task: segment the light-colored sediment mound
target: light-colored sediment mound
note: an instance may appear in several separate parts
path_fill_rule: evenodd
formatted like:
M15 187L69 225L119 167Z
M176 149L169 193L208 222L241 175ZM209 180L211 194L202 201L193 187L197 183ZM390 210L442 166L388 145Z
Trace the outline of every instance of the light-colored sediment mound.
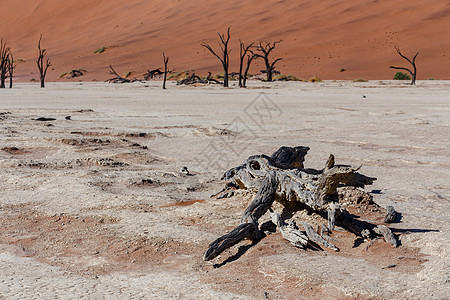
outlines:
M405 64L395 52L394 45L399 45L405 54L412 55L418 50L419 79L436 78L447 79L450 66L450 6L446 0L405 1L369 1L358 3L350 0L340 1L278 1L260 0L215 2L198 0L180 1L131 0L126 2L115 0L88 1L30 0L12 1L0 0L0 22L1 34L12 48L16 57L24 60L17 68L18 79L24 81L37 77L34 59L39 32L44 35L43 44L48 50L52 58L54 70L49 71L48 79L57 80L59 75L72 69L84 68L89 72L82 80L105 80L108 76L108 64L113 64L120 74L133 70L137 76L146 70L162 66L162 50L170 57L170 67L178 70L195 69L200 73L220 71L220 66L214 57L199 45L203 41L216 42L216 31L224 32L228 26L232 26L232 71L237 70L238 39L248 42L261 39L271 41L284 40L273 54L285 58L279 65L279 70L287 74L291 73L306 79L314 75L327 79L392 79L394 72L387 66ZM100 54L93 54L100 47L113 47ZM258 73L262 66L253 67L252 73Z

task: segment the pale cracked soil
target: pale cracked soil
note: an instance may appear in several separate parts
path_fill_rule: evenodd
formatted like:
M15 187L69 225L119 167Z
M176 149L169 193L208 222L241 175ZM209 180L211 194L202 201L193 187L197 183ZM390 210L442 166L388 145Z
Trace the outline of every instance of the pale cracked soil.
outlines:
M45 90L31 84L20 84L15 88L0 91L0 178L0 299L253 299L445 299L449 293L449 188L450 163L449 138L450 108L448 94L450 83L443 81L420 81L416 87L390 82L351 83L347 82L303 83L252 83L249 89L209 87L180 87L170 84L167 91L160 90L159 83L118 85L98 83L49 84ZM305 163L306 167L322 168L329 154L335 154L337 162L362 167L361 172L379 179L365 190L381 208L371 203L367 209L360 203L349 207L350 211L361 218L381 223L386 205L392 205L402 214L400 222L389 225L402 245L394 249L380 239L371 244L347 232L334 231L332 237L340 252L295 249L277 233L272 233L254 246L245 241L230 249L211 262L203 262L202 257L210 242L239 224L240 216L254 195L248 191L241 191L231 198L218 200L209 197L222 188L220 173L240 163L252 154L270 154L282 145L291 146L302 145L311 147ZM291 218L318 224L324 221L298 210ZM191 175L179 174L181 166L188 166ZM40 122L41 117L55 119Z

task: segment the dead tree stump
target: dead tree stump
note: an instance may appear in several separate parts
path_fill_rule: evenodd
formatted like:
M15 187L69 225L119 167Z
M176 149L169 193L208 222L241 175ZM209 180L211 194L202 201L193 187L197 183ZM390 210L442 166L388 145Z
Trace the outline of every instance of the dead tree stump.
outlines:
M221 179L228 181L225 188L215 195L218 199L233 195L233 190L254 188L258 190L253 200L244 212L240 224L234 230L211 243L204 255L204 260L210 260L216 257L225 250L245 239L256 241L260 239L263 235L259 228L258 221L266 212L270 211L272 221L277 227L285 239L297 247L305 248L307 244L312 242L335 251L340 251L327 238L315 231L311 225L304 223L305 234L299 230L293 221L286 223L279 214L272 210L272 204L276 201L284 205L295 202L327 221L328 226L322 225L330 233L337 225L356 235L368 240L382 236L387 242L395 247L399 244L389 228L383 225L376 225L363 220L359 220L345 210L340 204L337 190L338 186L351 186L363 188L373 183L376 178L366 176L357 172L360 167L355 168L347 165L335 165L335 157L331 154L323 170L317 170L304 168L305 157L309 149L308 147L299 146L297 147L282 147L270 156L258 155L251 156L241 165L225 172Z

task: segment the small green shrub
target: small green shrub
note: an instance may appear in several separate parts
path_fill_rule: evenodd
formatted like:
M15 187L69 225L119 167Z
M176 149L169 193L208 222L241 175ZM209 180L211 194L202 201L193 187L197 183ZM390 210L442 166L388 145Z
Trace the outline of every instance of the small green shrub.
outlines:
M369 81L364 79L360 78L358 79L354 79L353 82L367 82Z
M345 68L341 68L339 71L339 72L343 72L347 70Z
M410 75L406 74L407 73L397 72L394 76L393 80L409 80L411 79Z
M63 78L69 74L70 73L66 72L59 75L60 80L62 78Z
M312 77L307 81L310 82L321 82L322 81L318 76L314 76Z
M100 48L95 51L94 50L94 54L100 54L104 52L107 48L108 47L102 47Z

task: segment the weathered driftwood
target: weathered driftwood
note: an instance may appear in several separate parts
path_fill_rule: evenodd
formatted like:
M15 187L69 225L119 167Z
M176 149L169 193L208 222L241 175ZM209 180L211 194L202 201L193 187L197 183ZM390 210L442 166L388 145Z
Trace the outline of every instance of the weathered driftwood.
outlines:
M382 235L387 243L391 244L392 246L397 247L398 245L397 241L394 236L392 232L387 226L383 225L379 225L373 229L375 233Z
M326 240L319 234L314 230L312 226L305 222L304 221L303 226L309 239L314 242L324 247L331 249L335 251L339 251L339 249L334 245L328 241Z
M234 230L211 243L204 256L205 260L212 259L228 248L242 240L248 238L254 240L262 236L258 227L258 221L271 207L274 201L279 202L284 205L294 202L303 204L311 211L328 220L328 230L333 230L336 224L353 233L366 239L378 236L383 236L385 240L395 246L397 245L395 238L387 227L377 227L377 225L356 219L338 204L338 196L337 189L338 185L345 185L359 187L372 184L375 179L356 172L360 169L344 165L335 165L334 156L330 156L323 170L305 169L303 163L309 147L282 147L270 156L262 155L255 155L250 157L241 165L226 171L222 178L228 181L224 189L214 196L222 198L232 195L235 189L241 189L257 188L258 192L243 214L242 223ZM286 224L277 213L271 213L272 220L286 239L298 247L303 247L308 238L293 225ZM336 247L316 232L309 225L303 224L310 240L325 247L338 251Z
M277 228L281 233L284 239L288 240L292 244L297 247L303 249L307 246L308 242L308 237L300 231L296 224L293 220L287 223L281 218L281 215L273 211L270 211L270 216L272 221L277 227Z
M244 239L257 240L257 235L256 231L257 231L255 224L249 223L245 223L240 225L233 230L229 233L217 239L212 243L209 246L208 250L204 254L204 260L211 260L219 255L225 250L238 243Z

